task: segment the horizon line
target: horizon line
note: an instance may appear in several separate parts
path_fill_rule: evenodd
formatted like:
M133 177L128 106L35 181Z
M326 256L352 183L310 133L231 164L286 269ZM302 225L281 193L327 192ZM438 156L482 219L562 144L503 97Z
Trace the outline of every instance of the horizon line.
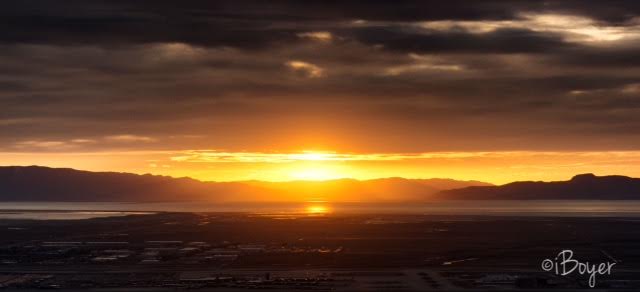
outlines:
M492 186L499 186L517 182L559 182L572 180L571 178L582 175L593 175L597 177L616 176L621 176L633 178L636 177L616 174L598 175L592 172L584 173L575 173L572 177L565 180L518 180L500 184L495 184L490 182L474 179L457 179L445 177L430 177L416 178L397 176L380 177L367 179L362 179L347 177L312 180L314 179L280 180L261 180L257 179L243 180L204 180L188 176L178 176L150 173L140 173L123 171L107 170L101 170L99 171L80 169L72 167L55 167L35 164L33 165L0 165L0 168L41 168L79 171L79 172L102 173L106 173L125 174L142 176L151 175L149 176L167 177L175 179L189 179L204 183L248 183L252 182L271 183L294 183L298 182L315 183L332 182L346 180L362 182L390 179L416 180L447 180L461 182L474 182L486 184Z

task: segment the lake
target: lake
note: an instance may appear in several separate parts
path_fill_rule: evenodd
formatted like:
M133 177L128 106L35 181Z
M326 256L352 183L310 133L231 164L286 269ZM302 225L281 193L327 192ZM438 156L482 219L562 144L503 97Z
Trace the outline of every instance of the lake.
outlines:
M0 202L0 219L41 219L45 220L64 219L84 219L101 217L122 216L155 212L237 212L283 214L310 214L314 215L337 214L410 214L433 215L473 215L502 216L553 216L586 217L640 217L640 201L548 200L512 201L437 201L422 203L364 203L360 202L342 203L318 202L292 203L244 203L222 204L195 202L162 203L104 202Z

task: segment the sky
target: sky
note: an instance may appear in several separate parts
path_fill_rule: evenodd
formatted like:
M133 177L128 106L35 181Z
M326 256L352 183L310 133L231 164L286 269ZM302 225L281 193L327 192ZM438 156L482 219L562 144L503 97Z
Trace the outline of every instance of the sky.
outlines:
M416 178L445 177L503 183L518 180L565 180L578 173L640 175L640 1L364 1L53 1L11 0L0 4L0 165L38 165L192 177L209 181L272 180L399 177Z

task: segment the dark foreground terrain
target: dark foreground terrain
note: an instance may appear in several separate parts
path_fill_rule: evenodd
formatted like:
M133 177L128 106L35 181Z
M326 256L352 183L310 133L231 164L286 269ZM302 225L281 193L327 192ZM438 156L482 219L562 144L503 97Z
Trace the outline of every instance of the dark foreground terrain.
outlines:
M229 291L250 289L368 291L487 290L515 290L542 291L559 289L640 291L640 220L631 218L563 218L468 216L354 215L286 215L219 213L159 213L81 220L0 220L0 287L8 289L36 289L47 288L73 290L171 290L194 289ZM581 262L600 263L605 262L616 263L610 275L596 275L596 288L588 288L588 276L575 272L563 277L541 269L543 259L554 258L562 249L571 249Z

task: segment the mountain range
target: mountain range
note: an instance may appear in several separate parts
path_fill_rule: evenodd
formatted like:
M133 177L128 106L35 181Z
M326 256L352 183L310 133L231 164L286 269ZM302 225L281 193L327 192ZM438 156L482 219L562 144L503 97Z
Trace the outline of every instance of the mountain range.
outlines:
M640 199L640 179L623 176L597 176L593 174L579 174L567 181L544 182L540 181L526 181L510 183L498 186L478 181L463 181L448 179L420 179L388 178L368 180L342 179L323 181L300 181L278 182L252 181L226 182L205 182L189 178L177 178L149 174L141 175L128 173L106 172L93 172L64 168L52 168L36 166L9 166L0 168L0 201L83 201L106 202L112 201L133 202L207 201L214 202L294 202L316 200L325 200L335 202L357 201L366 202L416 202L434 200L532 200L537 199L552 200L556 199L563 200L583 199L596 200L619 200Z
M10 166L0 168L0 201L123 201L130 202L171 201L257 202L292 202L313 200L382 202L395 201L422 201L430 199L443 190L475 186L490 186L490 184L477 181L460 181L449 179L416 179L390 178L367 180L343 179L324 181L301 181L279 182L250 181L232 182L205 182L189 178L176 178L164 176L109 172L93 172L64 168L52 168L36 166Z
M452 200L569 200L577 199L588 200L635 200L640 199L640 179L617 175L603 176L598 176L589 173L577 175L567 181L556 181L552 182L530 181L515 182L498 186L472 186L459 189L443 190L436 197Z

